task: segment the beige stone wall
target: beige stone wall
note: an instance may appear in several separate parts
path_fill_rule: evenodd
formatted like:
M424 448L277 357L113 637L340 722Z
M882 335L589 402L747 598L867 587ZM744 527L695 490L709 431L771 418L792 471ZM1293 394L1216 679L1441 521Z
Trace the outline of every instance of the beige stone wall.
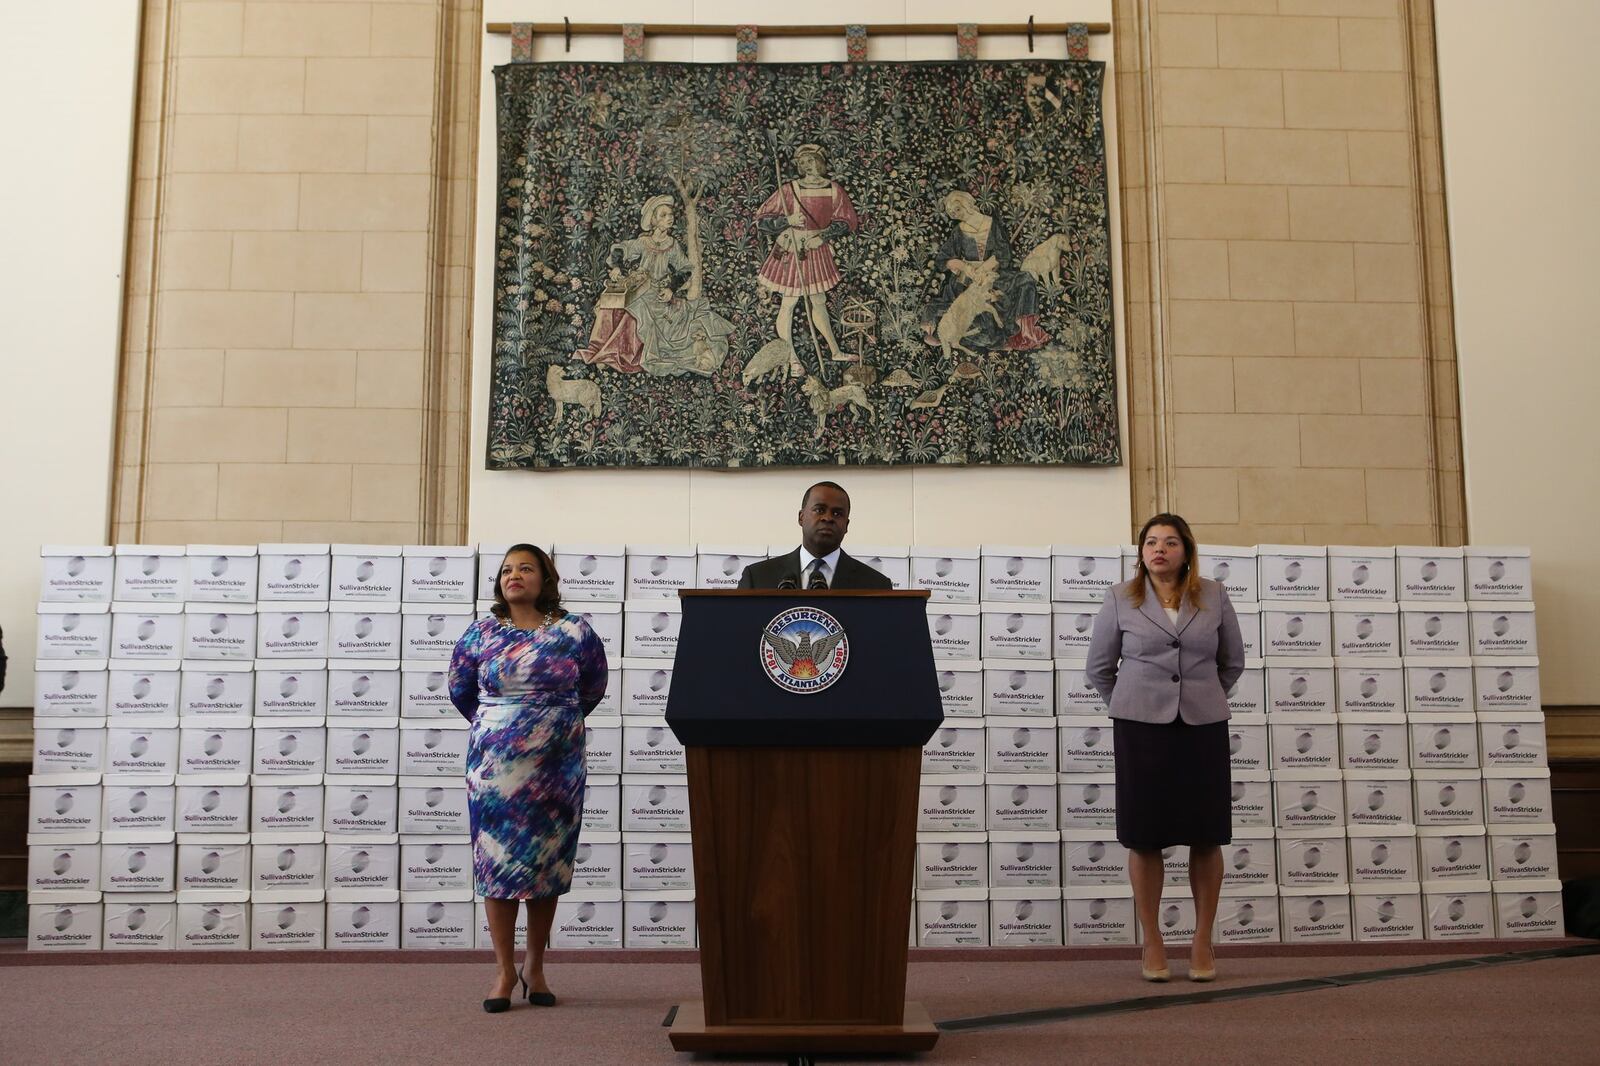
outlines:
M1142 312L1150 316L1147 363L1130 371L1136 407L1135 501L1179 510L1212 542L1407 543L1460 542L1459 433L1454 421L1453 355L1428 322L1426 190L1438 200L1437 241L1443 245L1431 45L1415 47L1414 31L1432 20L1426 5L1390 0L1130 0L1117 6L1123 48L1141 58L1140 84L1150 98L1145 108L1123 112L1124 174L1154 191L1142 198L1124 192L1125 213L1147 208L1150 302L1130 311L1130 338ZM1143 136L1148 172L1138 176L1126 161L1135 136ZM1435 410L1435 375L1449 383L1448 410ZM1447 273L1440 297L1448 324Z
M435 245L449 159L440 162L441 43L452 39L441 1L311 2L149 0L146 15L134 201L135 237L130 247L115 537L156 542L299 540L414 541L448 535L423 507L424 459L439 467L446 457L425 447L427 418L447 391L435 371L446 354L448 328L434 309L448 280Z

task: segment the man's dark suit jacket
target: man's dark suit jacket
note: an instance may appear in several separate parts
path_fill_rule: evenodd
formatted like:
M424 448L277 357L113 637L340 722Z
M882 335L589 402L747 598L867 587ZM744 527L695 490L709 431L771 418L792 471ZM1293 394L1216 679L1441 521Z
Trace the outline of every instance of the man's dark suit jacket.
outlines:
M742 573L738 589L777 589L787 575L797 587L803 591L804 583L800 573L800 547L783 556L747 565ZM893 588L890 578L841 551L830 588L854 590L887 590Z

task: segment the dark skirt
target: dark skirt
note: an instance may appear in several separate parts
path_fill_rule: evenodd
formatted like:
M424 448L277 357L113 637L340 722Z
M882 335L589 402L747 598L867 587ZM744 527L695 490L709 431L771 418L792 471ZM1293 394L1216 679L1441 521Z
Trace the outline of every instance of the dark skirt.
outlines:
M1191 726L1179 718L1170 723L1154 724L1114 718L1114 750L1116 789L1116 827L1118 841L1127 848L1158 849L1176 845L1223 845L1231 840L1231 771L1227 721Z

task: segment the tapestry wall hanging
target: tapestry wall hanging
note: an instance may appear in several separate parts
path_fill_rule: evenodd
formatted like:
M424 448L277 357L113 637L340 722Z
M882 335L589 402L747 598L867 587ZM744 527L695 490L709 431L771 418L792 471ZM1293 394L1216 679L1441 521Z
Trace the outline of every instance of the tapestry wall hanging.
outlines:
M1107 184L1101 102L1103 64L1087 60L940 63L778 64L519 63L497 68L499 165L488 464L493 469L573 467L765 467L819 464L1115 464L1119 462Z

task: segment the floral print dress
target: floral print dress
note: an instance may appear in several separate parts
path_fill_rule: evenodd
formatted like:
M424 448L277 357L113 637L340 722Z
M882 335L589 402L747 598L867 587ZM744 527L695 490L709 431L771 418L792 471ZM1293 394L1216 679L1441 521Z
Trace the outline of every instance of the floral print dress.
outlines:
M607 683L606 656L600 640L580 617L569 613L540 630L524 630L498 618L483 618L472 624L456 644L448 674L452 704L472 723L466 772L476 892L485 898L521 900L550 898L569 892L581 818L585 784L584 719L603 697Z

